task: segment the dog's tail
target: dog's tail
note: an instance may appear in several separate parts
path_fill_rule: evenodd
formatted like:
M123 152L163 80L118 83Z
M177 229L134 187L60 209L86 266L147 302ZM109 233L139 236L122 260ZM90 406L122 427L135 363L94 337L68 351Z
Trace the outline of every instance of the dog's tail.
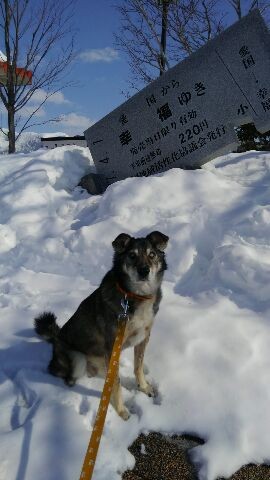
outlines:
M36 333L40 336L45 340L52 343L57 336L60 329L56 322L56 316L51 312L44 312L38 316L34 319L34 325Z

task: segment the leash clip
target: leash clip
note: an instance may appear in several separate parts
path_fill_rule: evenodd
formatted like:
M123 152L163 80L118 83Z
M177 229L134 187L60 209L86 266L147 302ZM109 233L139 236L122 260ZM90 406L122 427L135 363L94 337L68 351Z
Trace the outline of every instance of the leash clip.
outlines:
M119 313L118 318L119 319L128 321L129 317L128 313L129 305L128 301L127 294L125 294L125 297L121 299L121 306L123 309L123 313Z

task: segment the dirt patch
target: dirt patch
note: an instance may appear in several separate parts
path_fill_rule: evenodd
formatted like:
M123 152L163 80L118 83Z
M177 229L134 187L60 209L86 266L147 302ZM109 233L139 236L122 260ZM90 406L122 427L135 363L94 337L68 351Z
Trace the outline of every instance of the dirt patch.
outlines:
M141 434L128 449L134 455L136 462L133 470L126 471L122 476L122 480L198 480L196 467L192 463L189 456L189 450L196 446L205 443L202 439L188 435L179 435L167 436L156 432L152 432L147 435ZM270 480L270 466L264 465L256 465L250 464L243 467L231 476L228 480ZM216 480L225 480L221 478Z

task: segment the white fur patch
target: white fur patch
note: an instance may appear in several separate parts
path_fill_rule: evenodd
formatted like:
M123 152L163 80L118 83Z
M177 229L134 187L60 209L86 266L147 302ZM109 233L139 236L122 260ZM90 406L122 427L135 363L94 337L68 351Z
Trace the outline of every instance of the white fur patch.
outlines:
M88 376L95 376L104 377L106 374L107 370L105 361L105 357L95 356L91 355L87 357L87 366L90 371L89 370L90 375Z
M76 351L71 351L70 353L72 361L73 370L73 374L72 376L76 379L78 379L82 377L86 374L87 364L86 356L80 352Z
M160 285L160 280L156 277L159 270L158 266L152 266L149 273L148 278L143 280L141 280L137 271L131 267L124 265L123 270L128 274L130 281L131 286L132 284L132 292L141 295L151 295L155 293Z
M142 342L147 336L151 328L154 319L153 306L153 300L147 300L142 302L136 310L134 315L130 319L127 323L126 330L124 348L134 346Z

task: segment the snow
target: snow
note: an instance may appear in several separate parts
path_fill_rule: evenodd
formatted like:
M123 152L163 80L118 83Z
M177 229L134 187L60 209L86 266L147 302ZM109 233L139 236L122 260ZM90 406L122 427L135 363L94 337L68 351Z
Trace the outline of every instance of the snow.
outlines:
M69 136L65 133L60 132L52 133L41 133L43 134L32 132L23 132L18 139L16 143L16 153L27 153L38 150L38 149L42 148L41 138L47 138L61 136ZM8 137L2 132L0 132L0 154L4 154L8 153ZM6 129L3 130L7 133Z
M146 455L147 454L145 444L141 443L141 444L140 448L141 452L142 455Z
M16 142L16 151L19 153L28 153L32 151L37 150L41 148L41 135L33 132L23 132ZM0 154L4 154L8 153L8 139L7 135L0 131ZM5 128L4 130L6 133L7 131ZM1 161L1 155L0 158Z
M5 54L1 51L0 52L0 61L5 62L7 61L7 58Z
M84 298L98 286L103 276L111 266L112 256L111 242L121 232L142 236L154 230L160 230L170 237L167 253L168 268L163 285L163 297L146 352L147 377L158 388L159 396L155 401L137 391L133 374L133 349L125 350L121 357L121 373L124 399L132 414L128 422L123 422L110 405L95 470L95 480L120 480L122 471L134 466L134 458L127 449L140 432L193 433L205 439L205 444L192 449L193 460L199 465L200 480L213 480L220 476L229 476L244 464L270 462L270 385L269 380L270 358L270 326L269 319L270 297L270 249L269 244L270 222L270 154L254 152L224 155L197 171L184 171L176 169L148 178L135 178L112 184L102 196L90 196L77 185L81 176L95 170L87 148L67 146L48 151L40 149L32 152L0 156L0 303L1 307L0 372L0 479L21 480L54 480L58 479L73 480L79 476L98 405L103 383L102 379L81 379L75 387L67 388L61 380L49 375L46 369L51 353L51 346L37 338L33 330L33 317L44 309L54 311L61 326Z
M59 132L55 132L51 133L42 133L42 138L48 138L61 136L62 137L68 137L68 134L67 133Z

